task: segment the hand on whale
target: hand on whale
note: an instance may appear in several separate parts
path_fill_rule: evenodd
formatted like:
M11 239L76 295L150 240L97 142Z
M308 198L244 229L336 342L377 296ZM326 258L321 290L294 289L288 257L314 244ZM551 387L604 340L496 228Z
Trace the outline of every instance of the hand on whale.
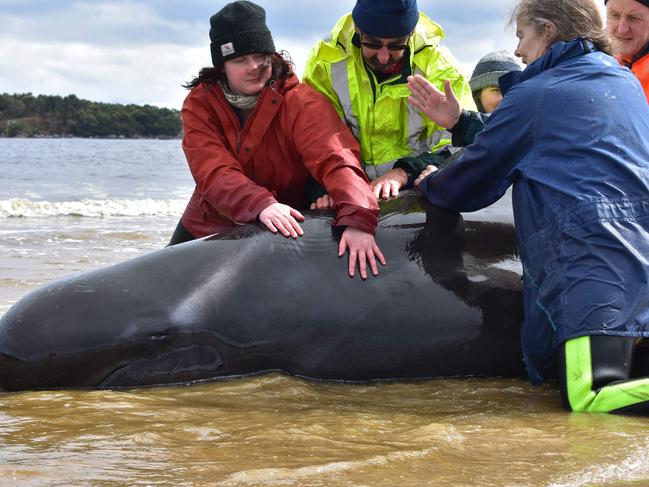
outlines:
M316 199L310 206L310 209L335 209L335 202L333 198L328 194L324 194Z
M370 182L370 186L378 200L390 200L399 196L399 190L407 185L408 177L407 173L402 168L393 168L383 175L378 177Z
M380 249L376 243L373 235L358 229L347 227L343 233L338 249L338 256L342 257L349 248L348 273L352 279L355 275L357 262L362 280L367 279L367 266L369 266L374 276L378 275L377 259L385 267L386 261ZM275 203L264 209L259 216L259 220L273 233L280 233L286 237L296 238L305 234L297 220L304 221L304 217L300 212L285 204Z
M303 231L298 222L298 221L304 221L304 216L297 210L287 205L280 203L274 203L262 210L258 218L271 232L275 233L279 232L286 237L296 238L303 235Z
M422 181L435 172L438 171L438 168L432 165L428 165L420 174L415 180L414 182L414 186L418 189Z
M378 276L378 268L376 262L376 258L385 266L386 260L371 234L348 226L343 233L338 248L338 256L342 257L348 247L349 249L348 272L353 279L355 273L356 263L358 262L361 277L363 280L367 279L367 269L366 262L368 263L374 276Z

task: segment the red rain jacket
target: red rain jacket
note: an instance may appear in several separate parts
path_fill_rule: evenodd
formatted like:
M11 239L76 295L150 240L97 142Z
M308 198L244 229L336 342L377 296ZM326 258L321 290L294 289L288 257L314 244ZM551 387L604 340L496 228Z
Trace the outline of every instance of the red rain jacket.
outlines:
M218 85L202 84L191 90L183 105L182 114L184 132L183 147L196 187L182 218L184 227L196 238L231 229L234 225L254 222L262 210L276 202L284 203L298 210L308 208L306 182L310 174L323 185L336 204L337 215L333 225L350 226L374 234L378 218L378 201L368 185L368 180L359 162L360 156L358 143L324 96L302 83L293 74L279 90L275 83L263 89L255 110L242 128L235 113Z

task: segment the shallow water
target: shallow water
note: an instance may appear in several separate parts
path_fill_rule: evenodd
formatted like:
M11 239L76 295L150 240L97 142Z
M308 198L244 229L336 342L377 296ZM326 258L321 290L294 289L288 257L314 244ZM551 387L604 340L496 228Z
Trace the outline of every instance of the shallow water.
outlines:
M309 382L277 375L185 387L157 388L121 392L95 391L32 392L0 395L0 475L24 485L213 485L236 486L263 485L399 485L568 486L591 485L646 485L649 477L649 445L646 419L600 414L566 414L560 410L558 396L552 388L534 388L519 380L443 380L365 385L336 384Z
M254 486L258 485L331 486L399 485L524 486L649 485L649 419L600 414L568 414L561 409L558 393L552 385L537 389L520 380L455 379L361 385L311 382L274 374L200 385L120 391L49 391L0 394L0 485L201 485ZM158 249L168 241L192 187L177 141L0 140L0 315L31 288L69 274L103 267Z

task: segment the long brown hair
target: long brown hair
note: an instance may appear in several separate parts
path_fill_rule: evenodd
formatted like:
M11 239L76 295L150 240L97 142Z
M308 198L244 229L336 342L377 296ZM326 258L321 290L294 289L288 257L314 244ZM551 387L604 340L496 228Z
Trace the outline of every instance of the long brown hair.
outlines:
M289 55L286 51L281 51L271 54L271 63L272 71L269 81L275 81L280 89L282 89L287 78L293 74L293 63ZM205 67L200 70L198 75L190 81L182 85L185 88L190 90L202 83L209 84L215 84L221 81L226 81L223 65L212 67Z
M522 18L528 21L535 28L538 33L542 32L546 23L554 26L556 30L555 37L549 40L549 45L558 41L567 41L579 37L583 38L593 43L597 49L610 55L612 54L612 46L605 32L601 16L594 0L519 0L512 12L509 22L511 26L518 20Z

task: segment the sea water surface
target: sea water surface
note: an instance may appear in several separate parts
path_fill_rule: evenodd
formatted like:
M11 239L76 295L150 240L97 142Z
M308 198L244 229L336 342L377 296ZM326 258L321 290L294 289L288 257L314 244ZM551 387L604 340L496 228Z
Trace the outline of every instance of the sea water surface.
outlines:
M83 485L364 486L385 485L522 486L649 485L649 419L601 414L568 414L561 409L558 391L551 385L536 389L519 379L454 379L357 385L306 381L274 374L209 384L117 391L51 391L0 393L0 485ZM104 267L158 249L167 243L194 185L177 140L0 139L0 316L27 291L64 275Z

